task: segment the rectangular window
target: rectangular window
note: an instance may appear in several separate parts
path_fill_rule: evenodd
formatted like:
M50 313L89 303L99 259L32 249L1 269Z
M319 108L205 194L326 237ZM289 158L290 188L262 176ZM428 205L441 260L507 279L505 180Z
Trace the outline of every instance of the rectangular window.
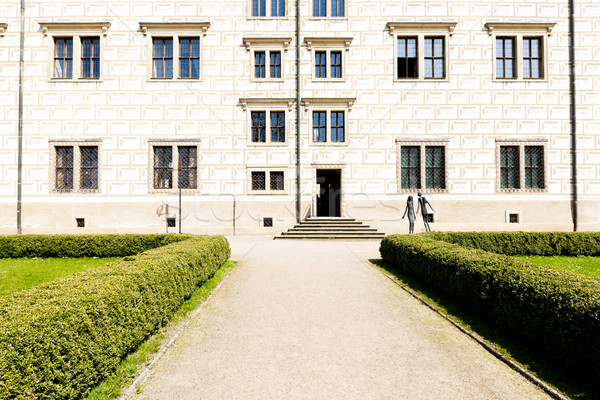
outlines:
M179 63L180 68L179 72L180 78L200 78L200 41L199 37L193 37L191 38L179 38L179 44L180 48Z
M331 142L344 142L344 132L345 128L344 113L343 111L332 111L331 114Z
M425 52L424 56L425 78L445 78L444 41L444 37L425 37L424 42Z
M266 142L266 112L262 111L251 111L252 135L252 142L262 142L262 143Z
M254 53L255 59L255 78L265 78L265 63L266 53L263 51L257 51Z
M270 77L273 78L281 78L281 52L277 51L271 51L270 54Z
M539 36L532 38L523 38L523 78L528 79L539 79L543 78L542 40Z
M283 171L270 171L270 189L273 190L277 190L281 191L284 190L284 175Z
M414 189L421 188L420 173L420 146L401 146L401 188Z
M545 188L544 175L544 155L543 146L524 146L525 154L525 188L541 189Z
M325 111L313 111L313 142L327 142L326 121L327 120Z
M179 166L178 187L184 189L197 189L197 146L178 146Z
M444 146L425 146L425 187L435 189L445 189L445 161Z
M266 16L266 0L252 0L252 16L258 17L262 17Z
M55 148L56 154L56 177L55 188L58 190L69 190L73 189L73 146L58 146Z
M340 51L333 51L330 53L331 65L331 77L334 78L342 78L342 52Z
M418 78L418 65L417 42L417 37L399 37L397 44L397 78Z
M519 146L500 146L500 187L504 189L516 189L520 188L520 177L519 173L520 169L519 160Z
M271 120L271 142L285 142L285 112L276 111L278 112L270 112Z
M271 16L276 17L284 17L285 15L285 0L271 0Z
M154 146L154 182L153 187L156 189L173 189L172 176L172 162L173 156L172 151L172 147L168 146Z
M82 47L82 53L81 57L82 69L82 78L92 78L96 79L100 77L100 37L81 37Z
M80 149L80 189L98 189L98 146L82 146Z
M325 17L326 15L326 0L313 0L313 16L316 17Z
M344 15L344 0L330 0L331 2L331 16L334 17L343 17Z
M515 69L515 41L514 37L496 37L496 77L502 79L512 79L516 78Z
M166 78L168 79L173 78L173 38L153 38L153 78Z
M327 54L326 51L316 51L315 54L315 77L318 78L326 78L327 76L326 72L327 68L326 63Z
M252 171L251 174L251 178L252 190L266 190L266 173L263 171Z
M73 76L73 37L67 38L55 38L55 52L54 57L55 73L53 77L63 79L71 79Z

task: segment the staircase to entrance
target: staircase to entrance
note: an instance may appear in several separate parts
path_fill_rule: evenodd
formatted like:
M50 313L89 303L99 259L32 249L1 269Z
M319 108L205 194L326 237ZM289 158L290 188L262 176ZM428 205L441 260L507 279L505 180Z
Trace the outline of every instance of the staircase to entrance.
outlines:
M275 236L274 239L310 239L317 240L321 239L356 240L380 240L386 235L378 230L352 218L334 217L310 217L294 226L287 231Z

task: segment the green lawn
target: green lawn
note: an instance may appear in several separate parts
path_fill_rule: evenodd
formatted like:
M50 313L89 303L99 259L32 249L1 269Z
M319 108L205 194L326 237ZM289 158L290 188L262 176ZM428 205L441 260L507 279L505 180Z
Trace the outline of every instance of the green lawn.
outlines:
M595 278L600 278L600 257L582 256L571 257L569 256L516 256L516 257L530 262L537 265L544 265L585 275Z
M36 258L0 259L0 296L5 296L17 291L29 289L39 284L55 280L75 273L106 264L106 263L120 259L119 257L105 258L90 257L78 258Z

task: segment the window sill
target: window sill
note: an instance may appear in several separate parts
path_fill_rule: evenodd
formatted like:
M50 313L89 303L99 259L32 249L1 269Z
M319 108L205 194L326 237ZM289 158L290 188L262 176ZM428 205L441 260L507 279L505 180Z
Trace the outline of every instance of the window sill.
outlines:
M247 19L250 20L291 20L294 19L290 16L248 16Z
M341 83L346 82L347 79L345 77L339 78L319 78L313 77L312 80L314 82L320 82L331 83L329 82L336 83Z
M250 80L251 82L260 83L282 83L285 81L284 78L251 78Z
M53 83L101 83L103 82L102 78L52 78L48 80L48 82Z
M546 188L528 188L524 189L520 188L497 188L496 192L499 193L520 194L531 194L548 193L548 189Z
M506 83L547 83L549 79L543 78L493 78L493 82Z
M402 194L406 194L420 192L423 194L445 194L449 193L449 190L445 188L444 189L440 188L398 188L398 193Z
M266 143L258 142L250 142L248 143L248 147L254 147L258 148L263 147L285 147L289 146L287 141L285 142L264 142Z
M346 141L342 142L316 142L312 141L309 146L312 147L346 147L350 144Z
M147 192L150 194L170 194L179 193L179 189L175 188L176 189L156 189L152 188ZM200 191L197 187L196 189L181 189L182 194L183 193L200 193Z
M403 82L410 82L408 83L415 82L449 82L449 78L447 77L443 77L445 78L394 78L394 82L402 83Z
M49 193L54 194L59 194L57 195L66 194L76 195L81 194L99 194L101 193L100 189L54 189Z
M310 21L325 20L332 20L347 21L348 19L349 18L345 16L343 17L338 17L324 16L322 17L313 16L306 18Z
M249 190L246 194L253 195L286 195L288 194L286 190Z
M147 77L146 82L201 82L204 81L200 78L148 78Z

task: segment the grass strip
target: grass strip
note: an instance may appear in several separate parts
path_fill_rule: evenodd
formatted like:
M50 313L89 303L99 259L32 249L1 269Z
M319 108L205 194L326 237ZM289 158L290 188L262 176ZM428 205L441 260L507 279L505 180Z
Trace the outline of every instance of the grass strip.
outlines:
M526 255L524 256L513 256L516 258L522 259L537 265L548 266L563 270L588 276L594 278L600 278L600 257L584 256L536 256Z

